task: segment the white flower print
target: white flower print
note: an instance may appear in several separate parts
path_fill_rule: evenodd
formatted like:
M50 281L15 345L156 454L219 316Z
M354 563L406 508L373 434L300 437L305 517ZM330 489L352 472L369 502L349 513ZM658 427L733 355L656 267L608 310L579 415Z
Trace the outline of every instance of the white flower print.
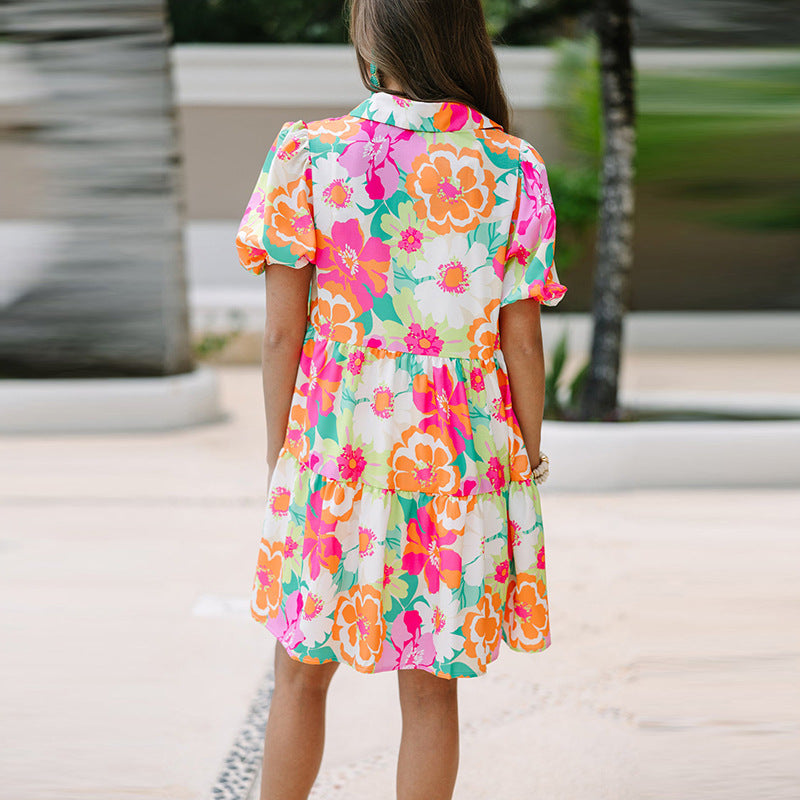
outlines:
M414 604L414 609L419 612L422 619L422 632L432 632L435 647L440 660L448 660L463 647L464 637L460 632L464 620L454 591L441 583L438 592L427 600L419 600Z
M352 177L338 162L336 153L328 153L315 162L315 174L319 176L319 185L314 186L314 222L317 230L327 236L331 234L333 223L340 220L361 216L358 208L374 204L367 194L365 176Z
M333 622L333 617L338 589L330 572L322 568L315 579L306 578L301 585L301 591L303 598L303 604L300 616L300 627L305 636L305 642L316 644L324 641L329 637Z
M479 243L468 245L464 235L439 236L426 244L417 261L416 271L421 278L414 289L414 297L421 312L438 323L447 322L451 327L460 328L469 324L482 313L484 303L479 299L485 295L482 284L487 278L487 265L490 261L487 247Z

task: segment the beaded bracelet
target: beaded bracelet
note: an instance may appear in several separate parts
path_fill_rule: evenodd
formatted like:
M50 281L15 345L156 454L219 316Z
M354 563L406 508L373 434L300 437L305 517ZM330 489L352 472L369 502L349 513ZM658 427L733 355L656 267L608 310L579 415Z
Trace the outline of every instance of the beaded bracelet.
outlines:
M539 484L544 483L549 475L549 459L544 452L540 451L539 455L540 459L540 462L537 467L533 470L532 474L534 483Z

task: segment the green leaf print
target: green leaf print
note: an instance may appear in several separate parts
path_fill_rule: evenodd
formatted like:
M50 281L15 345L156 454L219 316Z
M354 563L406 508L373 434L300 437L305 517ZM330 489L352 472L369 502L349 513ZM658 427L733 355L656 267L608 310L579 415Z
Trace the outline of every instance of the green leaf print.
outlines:
M396 213L390 213L384 214L380 217L376 214L374 219L380 219L378 235L385 234L384 241L392 247L392 251L395 255L395 262L398 266L407 268L413 265L426 240L432 239L432 234L423 221L419 219L414 211L414 204L411 200L399 203Z

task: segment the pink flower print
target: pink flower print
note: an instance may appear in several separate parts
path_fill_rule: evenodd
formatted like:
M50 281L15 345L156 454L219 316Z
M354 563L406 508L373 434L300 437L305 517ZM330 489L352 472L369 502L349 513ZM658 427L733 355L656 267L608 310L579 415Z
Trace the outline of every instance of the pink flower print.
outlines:
M521 545L520 526L517 522L509 520L508 525L509 558L513 558L513 549L518 547Z
M303 597L299 589L289 595L280 614L276 618L267 620L266 626L287 648L292 649L304 640L305 636L299 626L303 605Z
M507 258L505 247L500 249L493 259L492 265L496 276L502 281L504 277L506 268L505 266Z
M390 642L385 645L379 662L381 670L428 667L432 665L436 656L432 632L422 633L422 618L417 610L407 610L400 613L395 619L392 625Z
M411 103L409 99L393 95L392 98L393 102L397 105L405 108L410 107Z
M537 569L545 569L545 555L544 546L541 546L537 554Z
M313 231L313 219L310 214L304 213L306 214L297 214L292 219L292 226L297 235L297 238L301 240L309 233Z
M338 209L342 209L348 206L352 197L353 191L352 187L347 186L346 181L340 178L332 181L322 192L323 201L330 206Z
M299 428L291 427L287 429L286 439L289 449L297 451L301 446L301 440L303 436L303 431Z
M377 237L365 237L356 218L344 222L338 221L333 223L330 237L318 234L316 263L319 285L336 294L343 294L362 311L371 308L375 298L385 295L387 288L387 275L391 264L390 247ZM335 288L329 288L330 283L338 284Z
M509 575L509 561L504 559L501 563L496 566L495 571L494 580L495 580L501 583L506 583L508 579Z
M319 416L329 413L333 408L343 370L333 357L329 357L325 341L309 340L304 346L300 361L300 370L305 379L300 386L300 393L307 398L306 408L309 420L312 426L317 424Z
M383 581L382 585L385 587L392 582L392 576L394 572L394 568L387 564L384 564L384 572Z
M514 241L508 251L508 259L515 258L524 266L526 265L530 256L530 251L523 246L518 241Z
M411 353L427 355L437 355L441 352L444 342L437 335L435 328L433 326L424 330L418 323L412 323L409 327L409 333L404 337L404 341Z
M532 241L552 239L555 231L556 217L548 184L541 165L535 165L529 161L522 160L523 183L519 201L518 219L516 225L518 236L525 236L529 226L535 223L536 229L525 240Z
M377 336L373 336L368 338L366 342L366 346L373 348L384 348L386 343L383 337Z
M384 385L378 387L374 390L372 402L370 404L372 411L379 417L386 419L390 418L394 409L394 395L392 391L389 387Z
M534 212L538 214L551 201L549 187L544 179L541 164L537 169L537 165L528 160L522 159L521 164L523 176L523 187L524 193L532 202Z
M561 296L565 291L564 286L554 281L541 281L537 280L532 283L538 287L537 289L531 289L529 293L538 291L538 294L533 296L541 296L544 301L548 301L554 298Z
M360 350L356 350L349 355L346 368L351 374L356 375L360 374L366 357L364 352Z
M253 193L245 210L244 215L245 220L251 213L255 212L259 214L259 216L263 217L265 208L265 194L261 189L257 189Z
M290 537L286 537L284 541L284 556L288 559L292 557L294 553L298 546L298 543L294 539Z
M339 565L342 553L341 542L335 534L336 522L325 522L322 518L322 508L323 500L321 491L312 492L307 504L302 556L308 568L308 574L313 579L318 578L322 568L331 574L335 573Z
M496 456L489 459L489 465L487 469L487 474L491 481L495 491L499 491L503 489L506 483L505 478L505 473L504 468L500 461Z
M462 563L461 554L451 547L458 546L458 532L437 527L424 508L418 511L416 518L412 518L408 525L407 538L402 558L402 567L415 575L423 574L428 590L432 593L438 593L441 581L454 590L460 585L462 574Z
M433 610L432 621L433 632L438 634L442 632L446 624L447 619L443 610L438 605Z
M492 405L492 416L497 420L503 422L510 418L509 410L506 404L502 398L494 398Z
M395 193L398 189L400 171L408 172L415 157L425 149L425 141L413 131L400 128L394 128L372 120L366 120L361 123L358 133L351 138L338 160L351 176L367 176L366 188L368 196L372 199L383 199Z
M360 477L366 465L366 459L364 458L362 448L353 449L351 445L347 444L343 446L341 455L337 457L337 463L343 480L358 480Z
M482 392L485 388L484 375L478 366L472 369L470 376L470 380L472 389L477 392Z
M408 253L416 252L420 249L423 237L422 232L414 227L408 227L400 233L398 247Z
M447 294L463 294L469 286L469 277L467 271L464 266L460 261L453 261L443 264L441 264L438 269L439 277L436 282L440 289Z
M433 123L436 129L446 131L455 131L463 129L471 120L477 123L481 123L484 118L480 112L462 103L448 102L442 104L435 114L433 119Z
M425 415L419 424L420 430L427 431L432 427L434 435L438 435L453 448L456 453L463 452L467 440L471 438L471 428L466 390L466 386L452 376L447 366L433 368L430 376L423 374L415 375L412 384L412 402Z

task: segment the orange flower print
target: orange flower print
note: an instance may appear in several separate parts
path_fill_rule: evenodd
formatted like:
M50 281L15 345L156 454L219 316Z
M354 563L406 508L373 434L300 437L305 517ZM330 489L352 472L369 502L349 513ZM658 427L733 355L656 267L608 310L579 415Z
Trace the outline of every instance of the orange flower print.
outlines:
M406 189L410 197L417 199L414 208L418 217L427 221L427 225L437 233L444 234L454 231L463 233L474 229L485 218L489 216L495 204L496 181L491 171L485 168L482 155L478 150L467 148L457 148L451 144L432 144L426 152L416 157L406 180Z
M283 593L281 580L284 554L283 549L283 542L272 542L262 539L260 547L251 600L251 615L260 622L265 622L268 617L273 617L278 613L283 597Z
M309 183L304 177L288 183L286 187L280 186L272 190L267 197L264 220L266 235L273 244L280 247L289 246L292 254L299 256L314 252L316 235L311 212L308 206L308 198L312 192Z
M295 392L292 404L284 442L284 446L302 463L306 461L309 451L309 439L306 435L308 423L304 398Z
M512 578L508 585L505 619L511 647L529 651L543 649L549 640L549 616L545 581L529 573L518 573L516 579Z
M476 135L485 145L489 150L497 154L505 154L515 161L519 158L520 150L520 139L511 135L499 128L476 129Z
M291 496L289 490L284 487L277 487L270 493L269 506L272 516L277 517L287 517Z
M309 122L307 127L309 136L317 138L324 143L332 143L350 138L359 132L361 120L347 115L342 117Z
M394 407L394 394L388 386L383 385L376 388L373 393L373 399L370 406L375 415L384 419L391 418Z
M364 337L364 324L356 320L361 310L354 295L324 293L316 298L310 309L310 318L313 325L320 333L324 337L347 343L360 344Z
M530 461L518 425L514 419L511 428L509 438L509 482L513 482L528 483L532 477L532 471Z
M313 494L319 497L319 506L315 501L313 508L318 509L323 521L331 524L348 520L352 516L355 504L362 498L363 489L361 485L355 484L342 483L335 481L325 483L319 491Z
M377 538L375 532L368 528L359 525L358 533L359 535L359 555L362 557L366 557L374 554L375 550L374 546Z
M469 276L467 271L461 261L453 260L453 261L439 265L438 270L438 278L436 282L440 289L444 292L451 294L463 294L467 289L469 285Z
M260 238L260 227L243 221L236 240L236 245L238 257L243 267L256 275L262 274L266 265L267 254L263 247Z
M475 319L467 334L467 340L470 344L470 358L479 359L485 361L490 361L497 345L497 310L500 304L500 300L492 299L484 309L484 315Z
M373 586L356 584L347 593L340 596L336 606L334 623L331 633L332 640L340 644L344 659L360 672L371 672L381 655L385 633L385 626L381 606L381 592Z
M346 179L341 178L337 178L327 185L322 192L323 201L334 208L341 209L347 207L352 196L353 189L347 185Z
M419 491L430 494L452 492L460 485L460 471L453 463L456 455L449 443L441 437L439 430L433 426L424 431L415 426L411 426L401 435L401 441L394 445L390 458L389 487L390 491Z
M485 667L490 657L499 645L501 633L501 611L502 599L499 593L488 589L478 602L476 610L466 614L463 628L463 632L465 636L464 649L468 656L475 659L480 667Z

